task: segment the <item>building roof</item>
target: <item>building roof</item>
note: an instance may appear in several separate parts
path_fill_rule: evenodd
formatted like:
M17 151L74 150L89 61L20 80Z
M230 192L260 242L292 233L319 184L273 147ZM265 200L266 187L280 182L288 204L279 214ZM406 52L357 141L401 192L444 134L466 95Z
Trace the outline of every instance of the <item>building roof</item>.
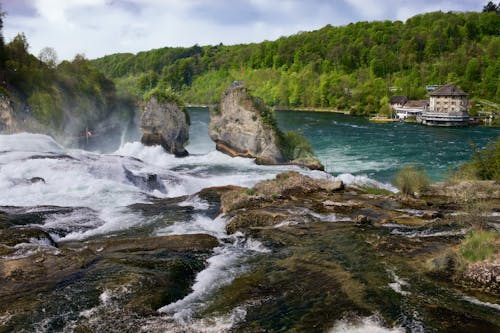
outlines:
M408 100L407 96L399 95L393 95L395 96L391 96L390 100L390 104L399 104L404 105Z
M429 101L427 100L410 100L403 106L409 108L414 107L412 108L419 107L424 107L428 105L429 103Z
M452 83L443 86L438 89L435 90L428 95L430 96L467 96L467 94L462 90L456 86Z

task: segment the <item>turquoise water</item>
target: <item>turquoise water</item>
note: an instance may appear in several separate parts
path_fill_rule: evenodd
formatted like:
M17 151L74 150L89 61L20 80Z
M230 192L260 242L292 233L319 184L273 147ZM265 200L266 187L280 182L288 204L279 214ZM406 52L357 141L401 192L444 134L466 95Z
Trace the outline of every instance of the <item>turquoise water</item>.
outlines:
M467 128L441 128L405 123L390 123L382 124L370 122L366 119L342 114L278 111L277 116L280 127L285 130L301 130L310 141L315 151L328 172L335 174L344 173L349 173L357 175L365 175L378 181L389 182L393 179L394 174L402 167L409 164L424 167L433 181L445 179L448 170L469 159L471 154L470 142L480 147L484 147L489 142L497 138L500 134L500 128L471 127Z
M482 147L500 135L500 128L482 128L478 127L462 128L443 128L429 127L415 124L399 123L378 124L370 122L366 119L342 114L311 112L278 111L277 116L280 127L284 130L301 130L310 141L316 153L328 172L335 175L346 173L357 175L365 175L373 179L388 183L392 181L395 173L404 166L409 164L424 167L433 181L445 179L448 170L469 159L471 154L470 142ZM192 124L191 129L190 152L201 153L212 150L214 145L207 136L209 116L207 111L192 111L191 116Z

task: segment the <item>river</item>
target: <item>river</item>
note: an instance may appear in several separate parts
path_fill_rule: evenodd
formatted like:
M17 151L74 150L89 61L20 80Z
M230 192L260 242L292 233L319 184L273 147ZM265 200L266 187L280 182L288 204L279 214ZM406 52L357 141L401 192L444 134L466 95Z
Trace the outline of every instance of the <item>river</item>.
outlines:
M313 253L322 253L313 261L334 260L349 265L354 275L366 284L368 299L361 301L357 295L344 288L337 295L333 290L338 286L325 280L325 286L333 288L331 295L305 284L298 284L305 292L299 295L291 287L291 275L281 275L289 266L278 267L275 263L284 263L282 240L265 243L241 233L229 235L225 231L226 219L218 214L217 205L194 194L207 187L229 185L249 186L287 170L296 170L315 178L339 177L347 183L368 184L394 190L390 182L396 170L409 163L424 166L433 179L442 179L449 168L469 158L468 140L482 146L499 134L499 130L478 128L458 129L431 128L408 124L372 124L362 119L337 114L290 112L281 111L277 114L282 129L301 129L311 142L327 172L307 171L291 166L257 166L249 159L229 157L218 152L207 134L208 113L191 112L189 158L176 158L163 152L161 147L145 147L139 142L125 142L117 151L105 154L63 147L48 136L35 134L0 135L0 230L36 230L36 235L16 244L2 245L0 253L4 272L33 258L34 267L65 256L76 258L69 263L82 261L69 276L50 282L13 270L0 293L7 301L0 305L0 332L17 331L55 332L134 331L173 332L284 331L319 320L333 332L422 332L437 319L430 314L422 318L420 300L434 294L433 304L443 302L451 306L459 324L474 314L474 329L486 331L497 328L498 305L472 298L467 301L461 293L439 287L425 280L411 282L411 266L404 263L386 267L386 260L370 254L366 243L352 226L342 226L342 234L331 228L334 218L314 225L320 231L315 242L309 236L305 246ZM113 242L140 238L200 234L211 235L219 244L211 251L178 252L172 251L106 252ZM244 290L263 277L263 270L276 278L268 288L256 283L258 299L245 298ZM391 235L388 230L367 233L374 239ZM33 286L23 289L22 278L39 281ZM95 243L97 257L84 260ZM286 292L282 296L287 305L278 299L280 282ZM245 273L249 281L237 284L233 282ZM155 305L150 308L138 306L145 300ZM345 293L354 300L352 304L343 300ZM309 302L303 300L304 295L315 295ZM335 249L327 255L324 246ZM10 292L16 288L23 291L18 294ZM226 305L214 309L216 303ZM306 254L300 260L310 259ZM412 293L419 296L407 298Z
M413 165L425 168L430 178L435 181L442 180L447 176L447 172L461 163L471 158L471 143L483 149L489 141L494 140L500 135L500 128L471 127L463 128L440 128L408 123L373 123L364 118L335 113L298 112L292 111L278 111L277 116L281 127L285 130L301 130L310 141L321 162L325 165L327 171L336 175L344 173L349 173L355 175L365 175L373 179L384 182L391 182L396 171L406 165Z

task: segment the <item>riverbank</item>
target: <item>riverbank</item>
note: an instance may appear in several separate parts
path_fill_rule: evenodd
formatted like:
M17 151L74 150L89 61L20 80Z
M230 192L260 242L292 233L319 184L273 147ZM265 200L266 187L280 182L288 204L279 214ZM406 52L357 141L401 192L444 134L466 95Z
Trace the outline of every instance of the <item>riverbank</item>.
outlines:
M311 107L301 107L279 106L275 106L272 110L279 111L284 111L305 112L310 112L331 113L337 113L342 114L349 115L349 111L336 109L337 108L333 108Z

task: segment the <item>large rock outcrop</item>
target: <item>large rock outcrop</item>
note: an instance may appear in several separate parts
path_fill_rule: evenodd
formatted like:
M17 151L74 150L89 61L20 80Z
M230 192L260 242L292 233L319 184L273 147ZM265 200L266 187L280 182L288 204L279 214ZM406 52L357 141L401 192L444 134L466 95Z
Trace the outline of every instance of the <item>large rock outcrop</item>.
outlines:
M236 156L256 158L258 163L265 164L281 164L287 162L279 147L278 142L278 136L274 128L263 119L263 110L260 110L256 102L248 93L246 88L242 86L235 86L224 91L218 111L211 112L209 131L210 138L215 141L217 150L221 151L232 156Z
M216 144L216 149L231 156L255 158L258 164L292 164L307 167L311 169L324 169L321 164L311 152L304 158L289 157L284 147L287 143L285 135L277 128L273 112L267 108L261 100L252 97L244 86L236 85L224 91L218 111L211 112L209 131L209 135ZM294 151L293 147L288 150Z
M186 114L173 102L167 101L161 102L153 95L145 104L140 121L140 125L142 134L141 141L144 145L160 145L169 153L173 154L178 157L186 156L188 153L184 147L187 143L189 139L189 127Z

